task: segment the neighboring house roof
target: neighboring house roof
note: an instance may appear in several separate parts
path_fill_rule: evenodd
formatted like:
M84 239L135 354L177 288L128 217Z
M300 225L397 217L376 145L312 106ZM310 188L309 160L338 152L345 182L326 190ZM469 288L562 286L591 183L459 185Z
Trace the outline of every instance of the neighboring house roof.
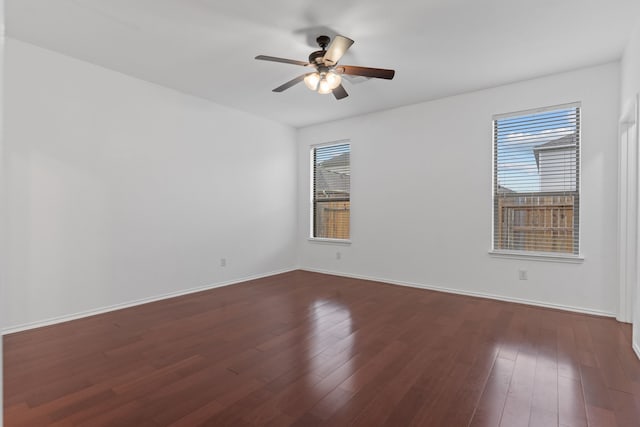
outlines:
M577 144L577 135L574 133L555 139L543 144L537 146L533 148L536 164L539 170L539 156L540 152L555 150L564 150L569 148L574 149Z
M320 192L329 197L343 196L350 193L350 177L348 173L350 169L349 162L349 153L344 153L321 163L316 166L315 187L316 193Z
M501 193L514 193L516 192L512 190L507 187L502 185L498 185L498 190L496 191L500 194Z
M349 174L350 170L350 153L348 152L336 156L322 162L318 165L328 170L336 172Z

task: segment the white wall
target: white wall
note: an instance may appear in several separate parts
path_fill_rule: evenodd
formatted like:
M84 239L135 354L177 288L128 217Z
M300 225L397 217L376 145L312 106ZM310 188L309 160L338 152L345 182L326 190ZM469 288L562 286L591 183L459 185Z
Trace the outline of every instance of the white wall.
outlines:
M625 49L621 63L621 108L623 112L633 108L634 103L640 92L640 20ZM633 322L633 346L639 358L640 356L640 279L636 276L635 286ZM640 231L640 216L630 220L635 220L636 225L635 229ZM636 259L635 272L640 271L640 260ZM637 143L639 140L637 133L633 139ZM635 131L640 127L636 122ZM638 173L638 170L632 172Z
M509 299L528 301L612 315L617 308L616 268L616 249L617 121L619 109L619 63L599 66L330 123L298 130L299 196L298 263L303 268L425 286L447 288L460 292L491 295ZM566 103L582 101L582 144L581 243L584 263L575 264L496 258L488 254L491 243L492 143L491 115ZM309 145L350 138L352 146L352 245L339 246L306 241L309 234ZM518 281L518 269L528 270L528 281ZM336 259L336 251L341 251L341 260Z
M233 281L294 268L295 260L296 163L295 133L293 129L8 38L6 53L5 166L8 207L8 284L2 308L9 328L199 287ZM224 256L228 266L219 266Z

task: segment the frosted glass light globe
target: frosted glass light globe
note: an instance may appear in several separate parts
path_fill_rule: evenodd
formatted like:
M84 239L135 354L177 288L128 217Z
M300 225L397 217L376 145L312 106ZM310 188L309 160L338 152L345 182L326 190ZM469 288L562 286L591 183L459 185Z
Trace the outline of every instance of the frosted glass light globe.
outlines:
M316 72L317 73L312 73L305 76L304 81L307 87L311 90L315 91L318 89L318 85L320 81L320 75Z

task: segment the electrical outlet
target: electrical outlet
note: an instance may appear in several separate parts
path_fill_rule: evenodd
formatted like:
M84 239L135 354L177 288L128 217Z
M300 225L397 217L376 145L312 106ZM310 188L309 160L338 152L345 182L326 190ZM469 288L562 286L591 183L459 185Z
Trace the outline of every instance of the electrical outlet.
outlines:
M518 269L518 274L519 280L528 280L528 275L527 270L521 269L519 271Z
M337 251L339 252L336 252L336 260L340 260L341 258L341 252Z
M220 267L226 267L226 258L221 258L220 261Z

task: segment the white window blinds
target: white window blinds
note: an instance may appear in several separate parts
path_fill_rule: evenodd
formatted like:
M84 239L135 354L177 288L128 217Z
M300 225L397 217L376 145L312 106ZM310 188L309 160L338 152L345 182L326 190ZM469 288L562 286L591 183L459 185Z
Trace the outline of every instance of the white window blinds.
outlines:
M349 239L350 235L350 144L345 143L330 145L325 145L312 148L312 168L313 172L312 183L312 237L317 238L342 239Z
M493 236L493 249L499 251L551 252L577 255L579 250L580 150L580 108L579 103L519 113L495 116L493 122L493 167L494 171L493 208L494 231Z

